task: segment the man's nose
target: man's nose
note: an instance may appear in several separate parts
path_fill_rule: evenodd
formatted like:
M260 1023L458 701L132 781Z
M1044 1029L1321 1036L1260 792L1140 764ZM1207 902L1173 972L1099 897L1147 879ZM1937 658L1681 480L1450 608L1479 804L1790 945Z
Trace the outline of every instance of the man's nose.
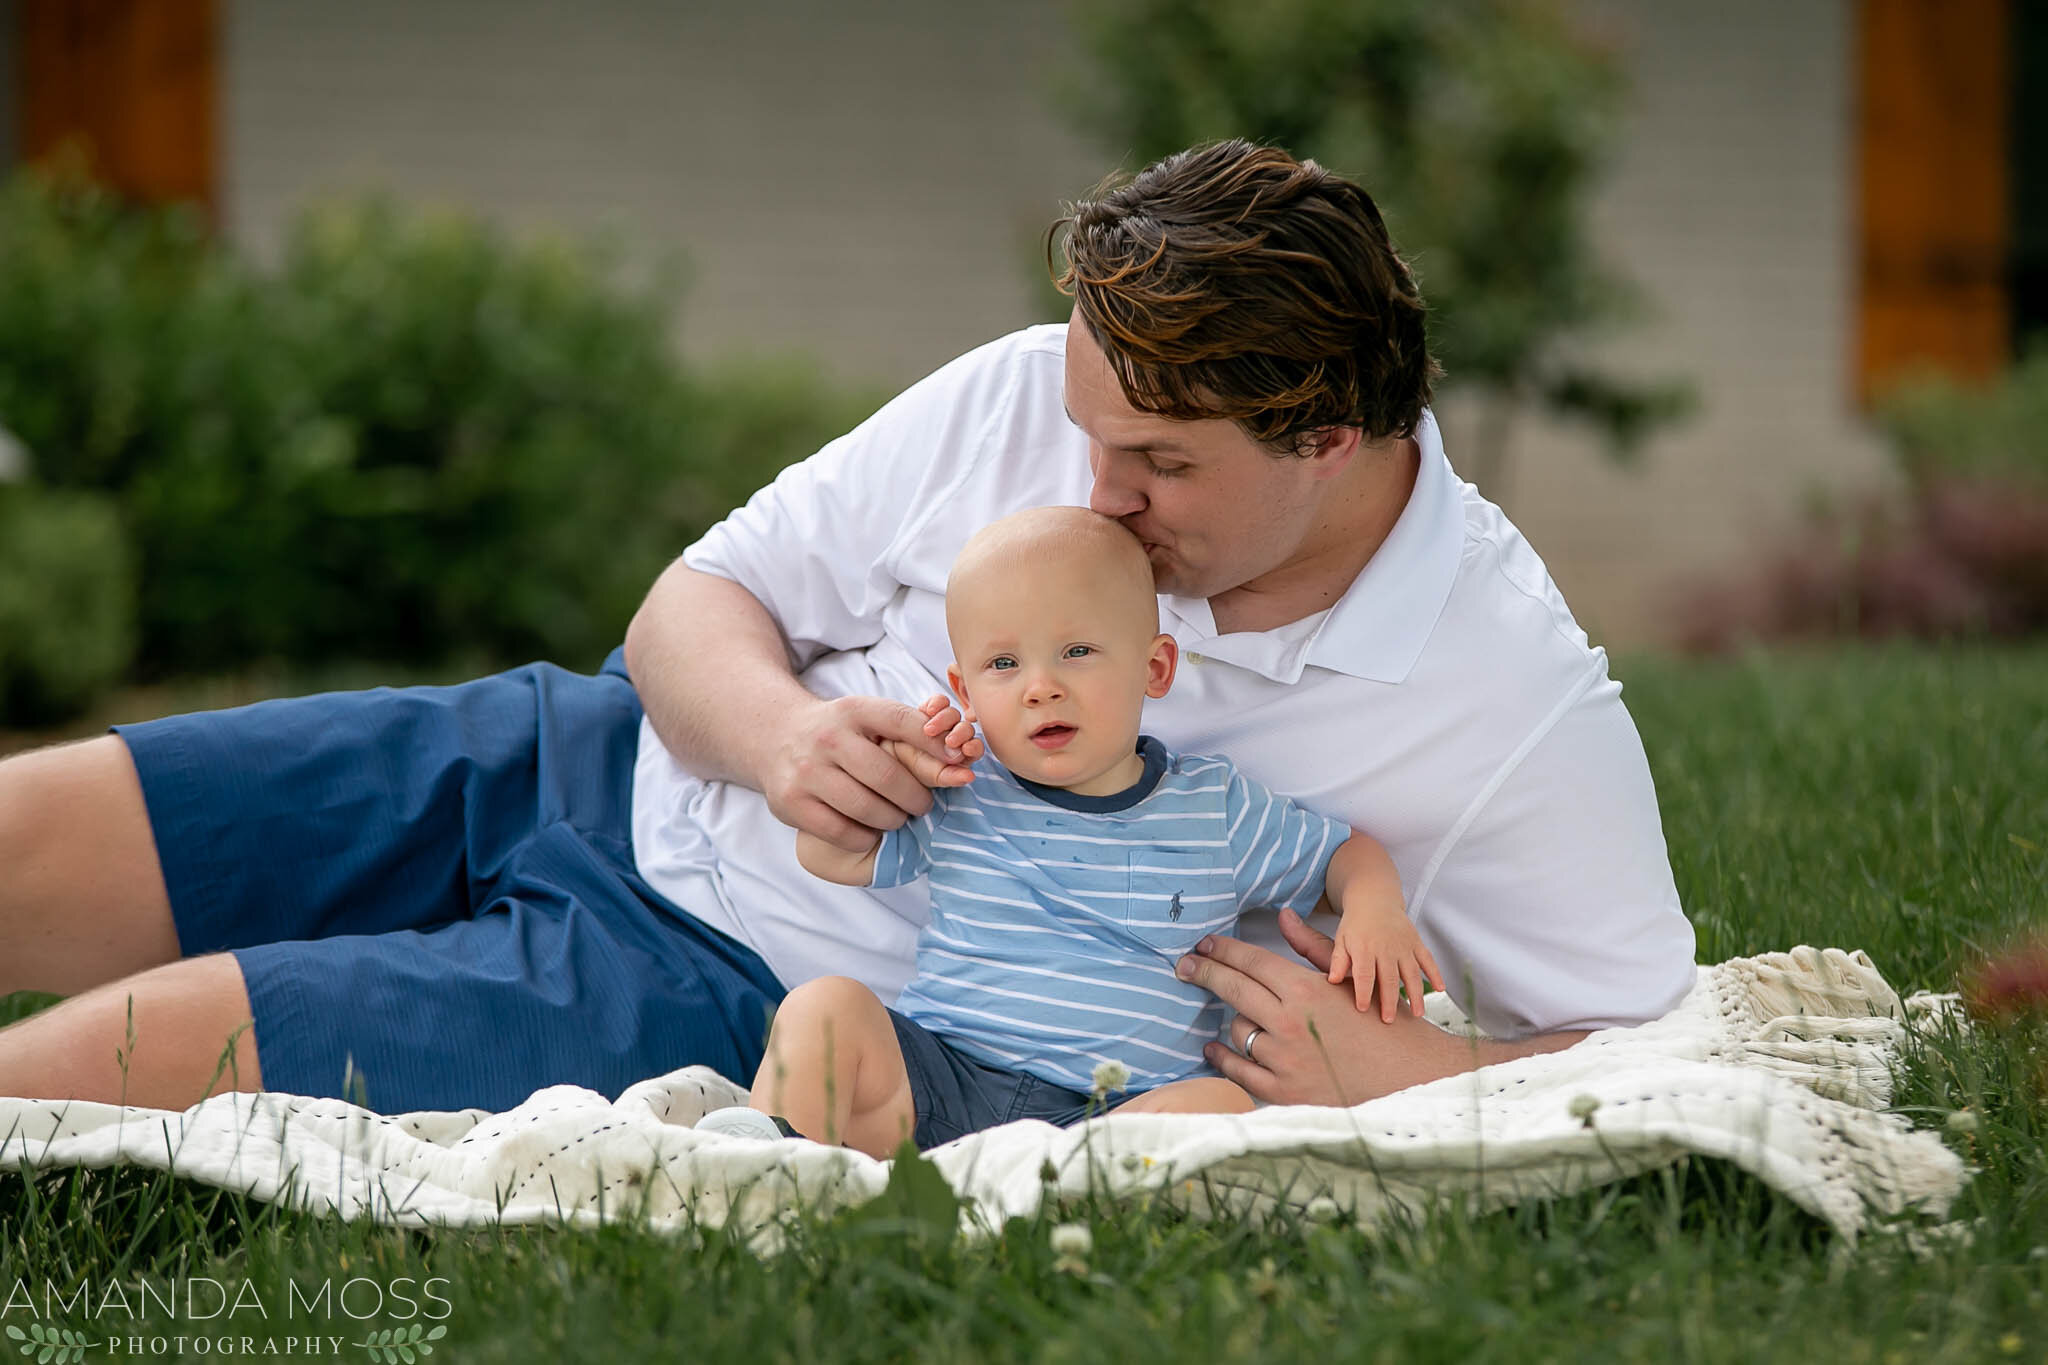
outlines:
M1124 481L1117 472L1117 462L1099 452L1091 452L1091 471L1093 476L1088 505L1094 512L1114 518L1129 516L1144 509L1147 500L1135 487Z

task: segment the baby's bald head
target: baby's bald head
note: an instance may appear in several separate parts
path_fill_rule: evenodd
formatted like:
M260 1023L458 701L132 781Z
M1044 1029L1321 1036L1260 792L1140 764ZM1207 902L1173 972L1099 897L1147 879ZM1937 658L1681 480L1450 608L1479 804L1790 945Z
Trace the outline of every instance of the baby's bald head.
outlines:
M962 620L990 599L992 590L1036 582L1048 610L1071 604L1075 594L1148 636L1158 631L1158 611L1151 566L1138 539L1117 521L1083 507L1057 506L1028 509L993 522L971 537L956 559L948 579L946 597L948 626L957 643Z
M1137 744L1145 701L1168 694L1178 653L1171 635L1161 634L1152 572L1141 543L1116 521L1079 507L1051 507L1022 512L994 523L974 535L959 555L948 581L945 618L955 660L946 677L997 761L1022 778L1094 796L1122 790L1143 775Z

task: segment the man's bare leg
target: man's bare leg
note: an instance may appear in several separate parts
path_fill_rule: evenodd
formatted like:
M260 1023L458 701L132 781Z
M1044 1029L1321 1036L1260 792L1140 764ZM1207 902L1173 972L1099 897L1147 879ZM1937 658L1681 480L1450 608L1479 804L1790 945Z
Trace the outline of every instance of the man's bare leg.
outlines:
M181 1110L216 1092L261 1090L261 1077L246 988L236 958L223 952L182 960L100 986L0 1030L0 1096L92 1100Z
M163 875L136 770L124 740L112 735L31 752L0 760L0 995L26 989L72 994L179 959L180 954Z
M71 999L0 1031L0 1095L121 1101L145 1106L181 1109L214 1092L260 1088L261 1081L246 989L236 959L224 953L181 961L167 891L135 766L124 741L111 735L0 759L0 994L29 989L72 995ZM131 995L134 1044L129 1045Z

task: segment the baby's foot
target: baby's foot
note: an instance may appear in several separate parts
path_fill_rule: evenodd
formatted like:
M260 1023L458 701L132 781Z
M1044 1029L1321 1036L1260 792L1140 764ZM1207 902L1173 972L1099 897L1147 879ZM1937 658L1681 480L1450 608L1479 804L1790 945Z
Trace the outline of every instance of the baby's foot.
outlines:
M772 1141L796 1135L785 1121L748 1106L733 1106L710 1111L693 1125L696 1130L732 1137Z

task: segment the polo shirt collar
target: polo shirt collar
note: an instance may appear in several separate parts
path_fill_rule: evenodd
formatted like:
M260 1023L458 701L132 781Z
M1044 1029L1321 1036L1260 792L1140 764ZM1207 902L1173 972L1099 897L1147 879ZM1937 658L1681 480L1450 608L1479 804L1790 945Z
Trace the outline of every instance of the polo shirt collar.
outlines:
M1092 796L1038 783L1007 769L1003 770L1025 791L1054 806L1081 813L1111 813L1127 809L1140 803L1155 790L1169 765L1169 756L1161 742L1152 736L1140 734L1136 743L1136 751L1143 763L1141 774L1132 785L1116 793Z
M1242 632L1218 637L1207 600L1164 596L1162 604L1182 628L1176 631L1183 653L1241 666L1279 683L1293 684L1310 665L1381 683L1398 684L1411 672L1447 602L1462 559L1465 527L1462 487L1447 461L1433 414L1425 411L1416 431L1420 466L1408 502L1387 538L1340 598L1305 635L1282 627L1270 632Z

